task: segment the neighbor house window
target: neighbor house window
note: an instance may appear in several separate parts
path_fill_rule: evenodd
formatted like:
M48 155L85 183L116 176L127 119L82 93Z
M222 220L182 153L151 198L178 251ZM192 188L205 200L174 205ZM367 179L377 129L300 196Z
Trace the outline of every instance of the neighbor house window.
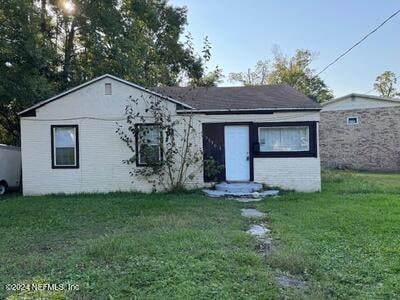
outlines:
M289 126L285 127L259 127L259 138L260 152L278 152L305 151L309 151L310 147L309 138L309 126Z
M78 132L78 125L51 125L52 151L52 168L79 168Z
M350 125L355 125L359 123L358 117L348 117L347 120L347 124Z
M105 95L112 95L112 87L111 83L105 83Z
M142 166L155 164L160 163L162 159L161 142L162 137L161 130L159 125L151 124L137 124L138 131L136 142L137 140L137 164Z

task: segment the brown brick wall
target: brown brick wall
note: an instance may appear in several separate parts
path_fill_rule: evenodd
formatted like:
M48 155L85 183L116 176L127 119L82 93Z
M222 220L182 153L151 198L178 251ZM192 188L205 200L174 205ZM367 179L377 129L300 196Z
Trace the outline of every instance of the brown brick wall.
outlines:
M321 164L325 167L335 168L339 167L343 167L362 170L378 170L389 171L400 170L400 107L390 107L386 108L377 108L354 110L321 112L320 129L320 150ZM359 118L359 125L347 125L347 117L356 116Z

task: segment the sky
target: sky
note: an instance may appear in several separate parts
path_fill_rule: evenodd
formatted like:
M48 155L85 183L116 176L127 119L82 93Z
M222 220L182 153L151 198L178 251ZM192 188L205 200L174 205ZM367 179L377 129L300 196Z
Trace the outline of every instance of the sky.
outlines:
M225 76L222 86L238 85L229 82L227 78L228 73L245 71L254 66L257 60L272 59L272 48L277 45L283 53L292 56L297 49L308 49L318 54L311 67L318 72L340 54L349 48L393 13L400 8L399 0L295 0L170 0L171 5L186 6L188 10L188 22L187 29L193 37L197 52L201 51L203 38L207 35L212 45L212 56L209 66L210 70L217 65L222 68ZM342 59L323 73L321 77L333 91L335 98L350 93L366 93L372 89L376 76L389 69L400 76L400 13Z

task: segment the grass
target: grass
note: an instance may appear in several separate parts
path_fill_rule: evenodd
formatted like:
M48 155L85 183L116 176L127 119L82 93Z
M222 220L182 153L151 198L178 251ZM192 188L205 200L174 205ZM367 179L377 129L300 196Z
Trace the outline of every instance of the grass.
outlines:
M314 194L289 193L278 199L261 203L256 207L269 213L274 236L279 239L279 246L269 259L269 265L273 268L300 275L311 283L313 291L322 298L369 299L389 299L400 298L400 174L359 173L347 171L324 171L323 192Z
M6 283L71 283L80 285L79 291L48 293L37 298L108 299L146 298L177 299L273 299L280 298L355 299L400 298L400 174L357 173L346 171L324 171L323 192L307 194L290 192L281 197L250 205L231 201L207 199L198 192L188 193L143 195L124 193L92 195L29 197L11 196L0 202L0 298L18 299L23 294L7 291L2 288ZM240 208L253 206L268 213L268 222L277 245L273 253L264 260L255 251L255 242L244 233L250 223L240 216ZM273 277L281 272L289 273L307 281L309 289L305 291L278 288Z
M8 283L37 282L79 284L81 290L65 293L60 296L78 299L120 299L135 298L182 299L195 298L200 299L219 298L224 299L270 298L276 296L276 289L272 284L272 273L253 250L254 241L245 235L246 221L240 217L240 204L231 201L211 200L196 192L191 193L151 195L123 193L100 195L26 197L12 197L0 203L0 298L21 294L5 291L2 287Z

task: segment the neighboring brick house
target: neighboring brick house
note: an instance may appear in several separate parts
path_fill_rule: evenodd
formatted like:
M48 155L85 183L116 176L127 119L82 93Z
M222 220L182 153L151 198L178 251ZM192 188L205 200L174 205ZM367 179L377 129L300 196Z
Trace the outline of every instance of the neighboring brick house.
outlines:
M320 121L320 154L322 166L332 168L348 168L362 170L371 170L396 171L400 170L400 99L392 99L360 94L352 94L338 98L324 104L321 112Z

